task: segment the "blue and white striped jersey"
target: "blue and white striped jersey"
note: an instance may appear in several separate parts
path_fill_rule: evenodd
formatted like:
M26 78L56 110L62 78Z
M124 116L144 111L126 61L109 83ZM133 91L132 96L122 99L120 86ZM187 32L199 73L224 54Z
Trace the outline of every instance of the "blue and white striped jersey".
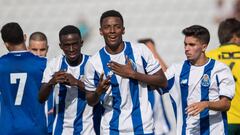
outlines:
M38 57L27 51L14 51L2 56L0 59L0 87L1 97L0 132L1 135L19 134L30 135L30 134L39 135L47 134L46 121L44 111L44 104L40 104L38 100L38 94L41 84L43 73L46 66L46 59Z
M55 93L53 89L53 93L52 91L49 96L47 101L45 103L45 112L47 123L48 130L48 134L52 134L53 127L54 117L55 117L54 110L54 102L55 104L54 99L54 97Z
M166 134L170 132L171 128L170 122L168 117L167 114L163 99L162 95L160 95L156 90L153 90L149 91L149 98L152 105L153 111L154 127L154 135L162 135Z
M102 119L101 124L101 134L108 135L108 134L115 135L119 134L123 135L140 134L152 134L154 130L153 115L153 111L151 105L149 101L147 84L132 79L120 77L119 75L113 74L111 78L111 92L102 95L103 99L103 105L105 109ZM134 68L139 72L149 74L153 74L157 72L161 68L157 61L154 58L150 50L146 46L138 44L132 44L129 42L124 42L124 50L118 54L112 55L110 54L103 48L93 56L89 60L86 66L85 75L85 84L86 90L95 91L99 80L100 74L104 72L105 77L112 73L108 67L107 64L110 60L115 61L121 64L126 64L126 56L131 60Z
M53 126L53 134L56 135L94 135L95 133L93 126L93 108L88 105L87 104L85 97L85 93L81 91L76 87L74 86L70 86L61 84L57 84L54 89L55 91L54 99L55 103L54 108L54 113L56 113ZM62 55L53 59L48 63L45 71L44 72L42 83L47 83L51 79L53 74L58 71L61 70L65 71L72 74L75 78L82 79L84 72L85 65L89 57L90 56L84 55L83 54L82 62L77 66L70 66L67 62L65 56Z
M154 135L163 135L169 133L171 129L171 127L169 119L167 115L167 111L166 111L162 95L158 92L155 90L149 90L148 94L149 98L149 100L151 104L153 111L154 128Z
M225 96L232 99L234 95L235 85L233 77L229 68L224 64L209 58L209 62L202 66L195 66L191 65L189 61L185 61L182 63L173 65L167 70L166 75L168 79L168 88L165 90L169 90L172 99L175 115L177 122L177 134L180 135L190 134L199 135L207 134L214 135L218 134L219 135L227 134L227 121L226 112L215 111L206 109L196 116L189 116L186 112L186 107L191 104L196 102L205 101L215 101L219 100L220 96Z

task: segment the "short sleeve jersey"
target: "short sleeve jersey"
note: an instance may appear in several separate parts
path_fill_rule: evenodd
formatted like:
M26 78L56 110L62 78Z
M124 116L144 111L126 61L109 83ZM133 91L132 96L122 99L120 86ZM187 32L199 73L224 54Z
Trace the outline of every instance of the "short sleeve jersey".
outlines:
M126 57L131 61L133 69L137 70L137 72L148 74L153 74L160 70L160 66L153 56L150 50L146 46L138 44L133 44L129 42L124 42L124 47L123 51L117 54L113 55L110 54L103 48L93 56L90 59L87 64L85 72L85 89L91 91L95 91L98 84L99 78L101 73L104 73L105 77L109 75L112 75L111 80L111 88L110 93L106 92L101 96L106 97L107 95L107 100L103 100L103 105L105 109L102 119L101 124L101 134L107 135L110 134L124 134L128 135L135 134L142 134L153 133L154 126L152 117L153 111L150 103L148 99L148 91L147 84L131 79L122 77L116 74L112 74L111 70L108 68L107 64L110 60L122 64L126 64Z
M56 135L66 135L73 134L90 135L94 135L95 133L93 126L93 108L87 104L85 96L85 93L81 91L76 87L74 86L70 86L62 84L56 84L54 90L54 94L55 92L54 99L54 113L56 113L54 120L53 127L53 134ZM85 55L82 55L82 61L79 65L75 66L71 66L67 63L66 58L63 54L61 56L54 58L48 62L46 69L44 72L42 83L47 83L51 79L53 74L56 72L61 70L71 74L77 79L82 79L82 78L84 74L84 69L89 56Z
M196 102L205 101L218 101L221 95L232 99L234 95L235 83L230 69L224 64L209 58L209 62L202 66L194 66L190 64L187 60L182 63L173 65L167 70L166 75L168 79L168 88L164 90L169 90L173 103L174 110L177 123L177 135L186 134L193 134L199 135L208 134L212 135L219 134L227 134L227 121L226 112L223 112L206 109L201 112L195 116L191 116L187 114L185 109L191 104Z
M1 97L0 132L2 135L17 134L24 134L29 135L27 134L41 135L47 133L46 122L44 111L44 104L40 104L38 100L38 94L41 84L42 77L44 70L46 66L46 59L38 57L27 51L17 51L15 52L11 52L5 55L0 58L0 87Z

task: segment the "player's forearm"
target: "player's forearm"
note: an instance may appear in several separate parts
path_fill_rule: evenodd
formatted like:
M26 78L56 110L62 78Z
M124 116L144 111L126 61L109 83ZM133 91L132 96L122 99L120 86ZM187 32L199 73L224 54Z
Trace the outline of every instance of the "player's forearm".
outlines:
M161 71L163 70L159 71L156 73L152 75L143 74L138 72L134 72L134 73L130 75L130 78L135 79L148 84L148 85L152 85L158 87L164 88L167 87L167 80L163 72Z
M39 92L38 97L40 103L44 103L48 98L50 94L52 89L53 89L53 85L48 83L43 83L41 87Z
M76 86L80 89L78 90L85 91L85 86L83 82L80 80L77 79L73 80L73 81L71 85L74 86Z
M90 106L94 106L95 105L99 102L100 96L97 92L92 92L86 91L86 96L87 102Z
M207 101L207 105L208 109L218 111L228 111L230 107L231 103L231 102L227 97L223 97L218 101Z
M163 72L166 72L167 68L167 65L166 64L160 56L158 55L157 59L162 68Z
M96 88L96 91L93 91L89 92L91 91L86 91L86 95L87 101L90 106L94 106L95 105L99 102L100 98L100 97L102 94L102 93L106 91L105 89L99 86Z

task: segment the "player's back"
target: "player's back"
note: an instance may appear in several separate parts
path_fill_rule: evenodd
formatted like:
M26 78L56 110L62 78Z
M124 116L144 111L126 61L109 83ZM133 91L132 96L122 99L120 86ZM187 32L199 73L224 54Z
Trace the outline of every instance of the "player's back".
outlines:
M32 135L41 135L47 133L46 122L44 112L44 105L38 102L38 92L41 85L42 75L46 65L46 59L38 57L29 52L24 51L22 52L12 52L5 55L0 58L0 91L2 95L2 101L0 119L0 131L1 135L17 134Z

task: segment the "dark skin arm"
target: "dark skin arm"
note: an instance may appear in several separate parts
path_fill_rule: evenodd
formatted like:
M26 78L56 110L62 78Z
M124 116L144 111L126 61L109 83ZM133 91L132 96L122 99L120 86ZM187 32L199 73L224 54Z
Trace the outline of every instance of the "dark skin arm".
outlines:
M132 67L131 61L126 57L127 64L125 65L123 65L113 61L111 61L108 63L108 67L116 74L125 78L128 78L135 79L142 82L147 83L149 85L156 87L160 87L164 88L167 87L167 80L162 70L161 69L154 74L153 75L149 75L141 73L138 72L133 70Z
M51 92L52 89L53 91L53 87L58 83L67 85L71 86L75 86L79 88L80 90L84 90L84 83L81 81L77 79L70 74L63 71L59 71L55 73L54 73L53 77L51 79L48 83L44 83L42 84L38 95L39 101L39 102L44 103L48 98Z
M224 96L222 96L221 95L220 100L216 101L207 101L197 102L190 105L186 108L186 111L189 115L194 116L195 116L201 112L206 108L210 109L208 110L223 111L221 112L228 111L230 109L231 101L230 99Z
M94 106L95 105L99 102L100 98L100 97L102 94L103 93L107 91L110 86L110 76L109 76L105 79L103 79L103 77L104 73L103 72L100 76L99 82L97 88L96 87L96 91L92 92L93 91L86 91L86 95L87 101L90 106Z

